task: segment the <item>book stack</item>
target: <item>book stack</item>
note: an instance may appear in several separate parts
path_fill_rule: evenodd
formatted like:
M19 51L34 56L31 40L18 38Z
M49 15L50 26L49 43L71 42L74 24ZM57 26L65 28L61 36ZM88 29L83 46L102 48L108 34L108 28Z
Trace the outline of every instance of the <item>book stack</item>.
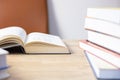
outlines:
M6 54L8 54L8 52L7 51L0 48L0 80L2 80L8 78L10 76L7 71L8 67L6 60Z
M120 80L120 47L120 8L88 8L87 12L87 16L85 20L85 28L88 32L88 39L86 40L81 40L79 43L80 47L83 49L84 49L84 53L85 53L92 68L97 78L101 80L109 79L116 80L116 79Z

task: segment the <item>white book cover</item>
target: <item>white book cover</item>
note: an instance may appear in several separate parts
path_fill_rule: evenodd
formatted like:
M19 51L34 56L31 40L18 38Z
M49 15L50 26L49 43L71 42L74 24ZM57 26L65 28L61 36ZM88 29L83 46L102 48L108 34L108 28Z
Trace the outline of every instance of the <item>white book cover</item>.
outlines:
M120 69L120 54L119 54L115 52L113 52L109 50L94 44L90 42L85 40L81 40L79 43L80 48L81 48L87 51L100 58L115 66Z
M92 31L88 31L88 40L99 45L114 51L118 53L119 55L120 53L120 48L119 50L120 46L120 39L112 37L113 36L110 36L96 32Z
M8 52L7 51L0 48L0 70L1 70L7 67L8 66L7 63L6 58L6 54L8 54Z
M120 8L88 8L87 11L87 16L90 17L101 19L113 22L118 23L120 24Z
M85 27L86 29L95 31L103 33L117 38L120 38L120 25L118 24L113 23L109 22L96 19L90 18L86 18L85 21Z
M0 80L4 80L10 76L10 75L5 68L4 70L0 70Z
M110 79L115 80L116 79L120 79L120 69L119 69L114 66L99 58L94 55L93 55L90 53L86 51L85 52L85 53L92 68L97 78L102 79ZM96 54L97 54L97 53L96 52Z

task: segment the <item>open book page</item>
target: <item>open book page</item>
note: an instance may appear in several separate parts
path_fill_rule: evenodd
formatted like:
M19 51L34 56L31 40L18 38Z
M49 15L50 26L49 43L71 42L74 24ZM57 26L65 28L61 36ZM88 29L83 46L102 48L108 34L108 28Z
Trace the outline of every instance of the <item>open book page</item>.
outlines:
M1 39L6 36L9 36L14 35L20 37L23 42L25 42L26 37L26 33L25 30L19 27L13 26L14 27L9 27L2 29L0 29L0 39Z
M48 34L41 33L37 32L32 32L34 33L30 33L27 37L26 45L27 44L35 42L38 42L50 44L59 46L66 47L62 40L57 36L52 35Z

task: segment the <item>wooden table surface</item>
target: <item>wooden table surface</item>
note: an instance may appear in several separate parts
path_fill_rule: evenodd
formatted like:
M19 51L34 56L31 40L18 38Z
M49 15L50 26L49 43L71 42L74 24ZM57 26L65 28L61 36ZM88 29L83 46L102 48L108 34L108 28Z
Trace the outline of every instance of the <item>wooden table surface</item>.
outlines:
M7 57L8 65L11 67L8 70L11 76L6 80L96 80L88 62L83 52L78 46L78 41L72 40L70 40L66 42L71 50L72 54L66 55L48 55L44 54L40 55L20 55L22 54L16 55L8 55Z

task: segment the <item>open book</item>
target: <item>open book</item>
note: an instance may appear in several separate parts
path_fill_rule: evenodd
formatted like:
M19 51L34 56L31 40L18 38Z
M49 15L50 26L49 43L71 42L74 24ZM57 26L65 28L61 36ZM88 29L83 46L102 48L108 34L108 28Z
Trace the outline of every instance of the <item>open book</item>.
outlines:
M14 26L12 27L11 27L0 29L0 48L3 48L10 47L17 44L21 45L24 49L26 53L70 53L67 47L64 42L60 39L60 37L48 34L37 32L33 32L27 35L26 31L23 28Z

